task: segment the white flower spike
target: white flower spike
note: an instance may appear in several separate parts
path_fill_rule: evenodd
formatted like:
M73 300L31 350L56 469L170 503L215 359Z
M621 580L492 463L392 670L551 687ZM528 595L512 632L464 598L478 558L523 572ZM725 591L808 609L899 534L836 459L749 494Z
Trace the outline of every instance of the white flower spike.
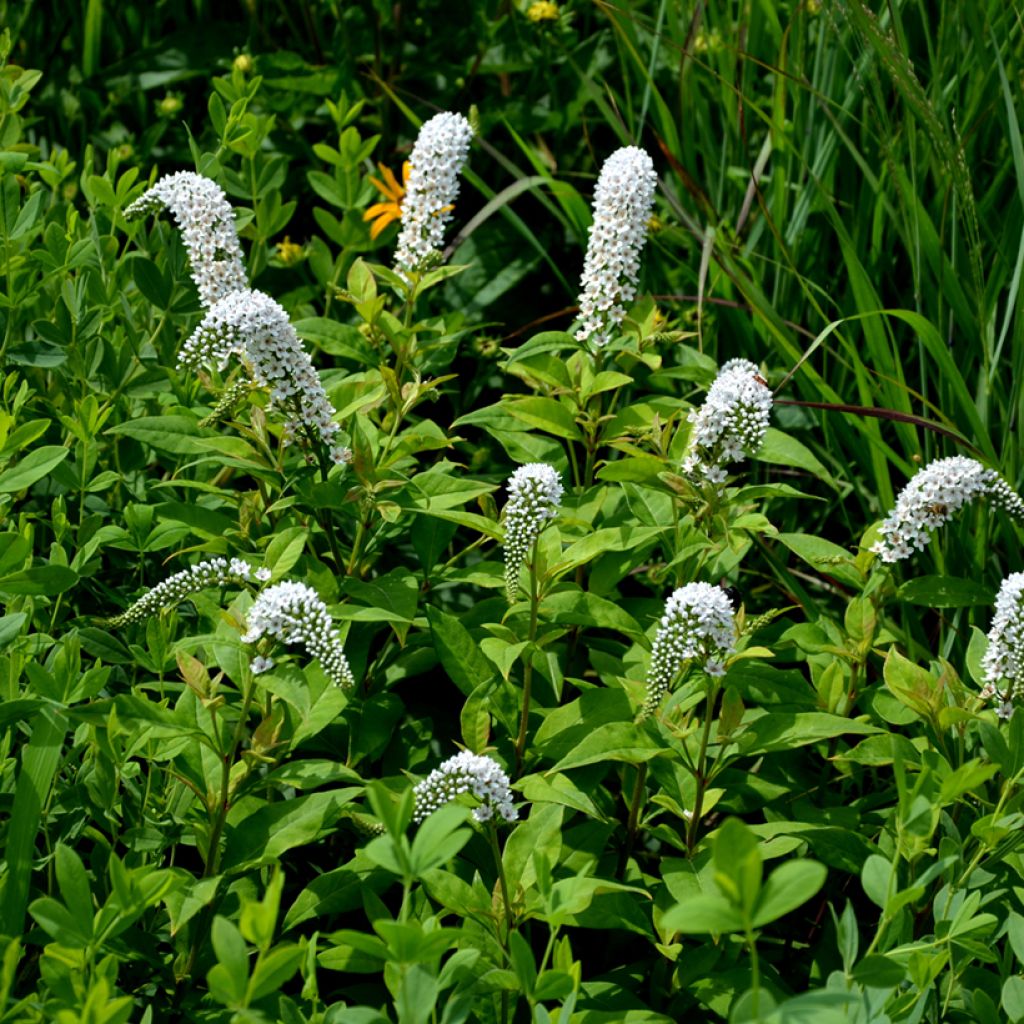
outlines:
M445 226L451 219L451 209L459 193L459 176L468 157L473 131L468 120L461 114L445 112L435 115L422 125L410 157L411 170L401 208L401 230L398 238L395 259L395 270L406 280L437 255L442 246Z
M354 687L355 681L343 650L341 640L325 605L313 589L302 583L286 581L273 585L260 593L250 609L247 618L248 630L241 640L251 644L266 636L287 645L302 644L310 655L318 660L329 678L344 689ZM258 656L253 663L253 672L266 671L274 662Z
M724 364L710 388L702 406L688 415L694 425L682 467L687 476L721 486L727 478L726 465L743 460L760 448L768 428L773 401L772 393L760 376L758 368L753 362L743 359L733 359Z
M481 823L494 819L495 815L507 823L518 819L508 776L498 763L489 757L463 751L443 763L414 788L415 805L414 822L421 823L430 813L464 793L471 793L482 803L473 810L473 816Z
M1018 572L1005 577L996 600L994 617L987 637L988 646L982 661L982 667L985 684L982 691L982 698L999 700L1003 713L1000 717L1009 717L1012 698L1024 696L1024 573Z
M190 595L210 587L258 581L263 570L254 570L248 562L238 558L215 557L195 564L169 577L151 589L120 615L110 620L110 626L117 628L139 621L165 608L175 605Z
M335 412L318 374L281 305L261 291L245 290L228 295L213 306L185 344L179 356L179 366L192 368L204 365L225 366L232 355L240 358L255 384L269 389L272 402L286 411L286 439L290 441L307 430L329 447L331 460L337 464L348 461L350 453L335 441L340 428L332 421Z
M528 556L531 545L547 523L555 518L563 493L563 487L558 473L551 465L540 463L531 463L519 467L508 480L509 499L505 508L505 554L507 595L510 603L515 601L519 591L519 573Z
M210 179L195 173L182 171L164 177L125 209L125 216L128 221L165 208L170 210L182 234L182 239L190 258L192 273L203 306L208 308L231 292L244 289L248 286L242 252L231 207L219 185Z
M651 158L643 149L631 146L619 149L604 162L595 190L593 222L590 230L579 299L581 325L576 334L577 340L598 347L605 345L625 317L627 304L635 297L641 253L646 241L657 178Z
M679 670L689 661L697 661L708 675L719 676L724 674L724 660L732 650L736 639L733 601L722 588L703 582L694 582L676 590L669 597L655 637L647 680L647 693L639 716L641 720L654 713Z
M980 497L985 497L1017 518L1024 519L1024 502L997 472L972 459L961 456L954 456L932 462L917 473L898 495L896 505L880 527L881 539L871 548L885 563L894 563L908 557L916 550L923 550L930 540L929 532L949 522L962 507Z

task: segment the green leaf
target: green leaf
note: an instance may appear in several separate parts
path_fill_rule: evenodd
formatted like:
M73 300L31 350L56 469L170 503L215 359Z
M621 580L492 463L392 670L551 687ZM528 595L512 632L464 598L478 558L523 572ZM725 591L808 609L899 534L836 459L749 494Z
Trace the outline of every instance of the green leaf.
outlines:
M58 886L65 904L75 920L78 931L87 937L91 937L93 928L93 906L88 875L80 858L73 850L62 843L57 845L55 853L55 863Z
M172 284L169 278L164 275L152 260L141 254L136 254L131 261L132 277L141 294L152 304L161 310L167 309L170 304Z
M23 595L41 595L50 596L64 593L78 582L78 574L66 566L51 564L32 567L0 578L0 593Z
M992 588L974 580L935 575L915 577L901 585L896 594L899 598L912 604L938 608L955 608L981 605L989 606L994 603L995 594Z
M7 469L0 473L0 493L12 493L24 490L48 474L70 454L70 450L62 446L43 446L32 451L15 466Z
M615 603L592 593L573 588L559 591L544 598L541 604L541 615L553 623L586 626L611 629L638 639L644 636L644 632L636 620Z
M342 817L344 805L362 793L362 787L314 793L285 802L267 805L252 813L236 826L228 828L223 863L224 870L229 871L273 861L286 851L312 842L324 831L334 825Z
M221 968L214 978L209 978L211 988L218 999L227 994L226 1004L241 1003L245 996L249 975L247 947L238 929L231 921L220 915L215 915L211 931L211 940L216 957Z
M834 487L839 486L826 468L806 446L791 436L773 427L769 427L762 446L753 457L759 461L804 470Z
M739 912L723 894L707 893L693 897L685 903L676 905L664 913L662 920L663 930L678 932L684 934L700 934L704 933L723 934L744 930L744 922Z
M296 944L287 944L275 947L257 963L249 983L247 997L248 1001L256 1001L281 990L284 985L291 979L301 965L305 952L302 947Z
M723 893L740 912L745 920L753 914L761 886L762 863L757 836L738 818L728 818L719 829L715 839L714 848L715 881Z
M110 427L105 433L126 436L160 450L178 454L192 454L197 450L193 440L199 434L195 419L180 415L166 415L129 420Z
M468 698L480 687L495 682L495 676L492 666L468 631L456 617L433 606L428 606L426 610L434 649L447 675Z
M552 768L546 774L551 775L558 772L606 761L620 761L632 764L644 763L665 753L665 748L653 741L646 732L632 723L612 722L598 727L591 732Z
M503 405L504 410L516 419L532 427L568 440L582 440L583 436L575 422L575 417L568 407L555 399L540 397L530 397L510 400Z
M808 712L792 713L775 711L757 718L744 728L737 738L738 746L744 755L751 755L788 750L838 736L849 735L869 735L883 732L879 727L860 721L820 712Z
M5 855L7 870L0 902L0 934L15 936L22 935L36 839L42 812L59 765L67 724L65 719L48 708L36 716L28 743L22 745L22 761L16 784L13 805L7 825L7 837Z
M770 874L763 887L754 909L753 926L759 928L786 915L815 896L825 883L828 869L822 864L806 859L785 862Z

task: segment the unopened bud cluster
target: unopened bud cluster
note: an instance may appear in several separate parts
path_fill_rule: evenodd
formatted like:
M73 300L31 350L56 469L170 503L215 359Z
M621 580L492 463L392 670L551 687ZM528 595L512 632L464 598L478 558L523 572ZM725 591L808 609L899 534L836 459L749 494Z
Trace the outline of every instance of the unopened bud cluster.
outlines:
M343 650L341 640L325 605L313 589L302 583L285 581L265 589L257 597L247 615L247 631L241 640L246 643L255 643L264 636L287 645L300 644L319 661L328 677L344 689L354 686L354 678ZM254 671L265 670L271 666L261 662L259 668L254 666Z
M496 761L489 757L463 751L443 763L414 788L415 805L414 822L422 822L430 813L465 793L470 793L482 802L473 811L473 816L481 823L491 820L495 815L507 823L518 819L518 811L513 805L513 797L508 776Z
M576 334L579 341L597 346L605 345L625 316L626 306L635 297L642 250L645 244L657 180L652 159L643 149L630 146L618 150L604 162L595 190L593 222L590 230L579 299L581 325Z
M676 590L669 597L655 637L647 681L647 691L639 718L645 718L654 713L678 673L687 662L696 661L707 674L719 676L725 673L724 661L733 648L735 640L735 620L732 600L722 588L703 582L694 582Z
M110 620L110 625L117 628L142 620L164 608L171 607L190 595L211 587L252 582L263 582L271 577L268 569L255 569L247 562L238 558L215 557L198 563L169 577L146 593L122 614Z
M884 562L893 563L908 557L916 550L923 550L930 540L930 532L950 521L964 505L983 497L1017 517L1024 518L1024 502L997 472L970 458L955 456L935 461L919 471L898 495L896 505L880 527L881 539L871 548Z
M240 358L255 384L268 389L272 402L286 411L286 440L309 434L329 447L334 463L345 462L344 449L335 442L340 427L332 420L335 412L316 370L281 305L261 291L245 290L226 296L212 307L183 347L179 356L179 365L192 368L204 365L225 366L232 355Z
M1012 698L1024 696L1024 573L1018 572L1006 577L1001 585L996 601L994 618L987 636L988 646L982 661L982 669L985 682L981 697L988 699L998 699L1007 711Z
M687 475L717 485L723 484L727 478L726 466L744 459L760 448L768 428L773 401L772 392L760 377L758 367L747 359L733 359L722 366L701 407L688 415L693 426L682 468Z
M509 602L514 602L519 592L519 573L528 556L531 545L547 523L555 518L563 493L563 487L558 473L551 465L540 463L531 463L519 467L508 480L509 499L505 507L505 551L506 585Z
M190 260L193 278L203 305L209 307L230 293L247 287L246 273L232 209L222 189L212 180L196 173L183 171L166 176L126 208L125 217L130 220L166 208L170 210L180 231Z
M459 193L459 175L467 159L473 131L468 120L461 114L445 112L436 115L422 125L410 158L411 168L401 209L401 226L395 258L395 268L404 277L424 269L428 260L439 258L446 224L451 220L451 208Z

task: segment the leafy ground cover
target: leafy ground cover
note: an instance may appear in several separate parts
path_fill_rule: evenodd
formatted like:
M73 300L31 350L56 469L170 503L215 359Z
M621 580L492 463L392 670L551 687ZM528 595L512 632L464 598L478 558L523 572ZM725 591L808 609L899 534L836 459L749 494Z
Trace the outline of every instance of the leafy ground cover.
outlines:
M1006 3L735 2L244 5L225 20L216 4L35 3L5 5L0 84L0 599L0 1022L372 1022L999 1021L1024 1019L1021 823L1024 715L1013 713L1022 674L1021 455L1024 182L1019 11ZM614 291L639 259L635 294Z

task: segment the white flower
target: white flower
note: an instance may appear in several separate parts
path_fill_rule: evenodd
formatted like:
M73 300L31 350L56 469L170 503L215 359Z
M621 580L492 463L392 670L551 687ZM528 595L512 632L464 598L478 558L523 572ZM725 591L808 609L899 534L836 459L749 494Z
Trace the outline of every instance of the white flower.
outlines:
M190 258L193 277L203 305L208 308L224 296L247 287L246 273L232 210L221 187L210 179L192 172L178 172L164 177L125 209L125 217L130 220L166 207L170 210L182 234L182 239Z
M979 497L988 497L993 503L1019 518L1024 518L1024 502L996 472L969 458L956 456L935 461L919 471L898 495L896 505L880 527L881 539L871 548L884 562L893 563L910 556L915 550L923 550L930 540L929 531L944 525L965 505Z
M260 656L255 656L250 663L251 672L255 675L261 674L272 669L275 663L272 658Z
M269 581L272 577L272 573L270 569L263 567L255 570L254 577L257 582L264 583Z
M555 517L563 494L563 489L559 475L551 465L540 463L531 463L519 467L508 480L509 499L505 508L505 553L507 594L510 602L515 601L519 590L519 572L527 557L531 545L547 523Z
M285 644L302 644L311 656L319 660L325 672L336 684L346 689L354 686L354 678L343 650L341 640L325 605L313 589L302 583L286 581L267 588L258 595L247 616L248 629L242 640L246 643L255 643L265 635Z
M330 447L332 457L342 450L333 441L340 428L333 420L335 410L327 396L319 376L281 305L261 291L246 290L233 293L215 303L183 347L179 357L179 365L185 367L213 365L223 368L232 355L240 358L256 385L269 389L272 402L286 410L286 440L308 432Z
M1002 706L1001 717L1010 717L1004 713L1011 709L1011 698L1024 696L1024 573L1018 572L1005 577L995 603L995 612L988 635L988 646L982 661L982 669L985 682L982 692L983 699L999 699Z
M222 557L215 557L195 564L169 577L151 589L120 615L110 620L111 627L119 628L130 623L142 620L163 608L169 607L179 602L189 595L211 587L243 583L252 579L253 571L249 563L235 557L229 561Z
M445 226L451 219L451 208L459 193L459 175L466 161L473 132L468 120L460 114L445 112L436 115L422 125L410 157L411 169L401 210L401 229L397 243L394 267L406 281L441 249Z
M697 660L709 675L724 675L724 660L733 649L735 638L734 610L731 598L722 588L703 582L694 582L676 590L669 597L655 637L647 680L647 693L639 716L642 720L654 712L680 669L689 661Z
M764 383L755 364L745 359L733 359L724 364L710 388L702 406L688 414L693 426L682 467L685 474L721 486L727 479L726 465L739 461L756 452L763 442L769 423L773 401L772 392Z
M651 158L643 149L631 146L619 149L604 162L595 190L593 223L590 230L579 299L581 325L576 334L578 340L600 346L609 342L613 331L624 319L627 305L635 296L641 253L647 238L647 226L651 215L657 178Z
M444 762L414 788L415 805L414 822L422 822L430 813L464 793L470 793L483 803L472 812L478 822L490 821L495 813L506 822L516 821L519 813L512 803L513 797L508 776L492 758L463 751Z

